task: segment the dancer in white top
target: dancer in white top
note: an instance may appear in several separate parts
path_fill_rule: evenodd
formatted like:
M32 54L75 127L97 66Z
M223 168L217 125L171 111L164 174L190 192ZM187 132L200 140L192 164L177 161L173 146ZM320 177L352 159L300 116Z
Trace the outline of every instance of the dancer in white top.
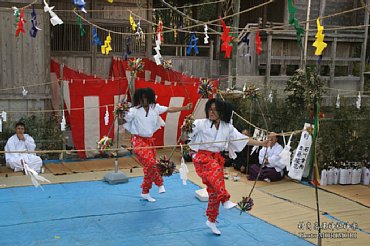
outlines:
M170 113L177 112L184 110L189 110L193 107L191 103L182 107L168 107L159 105L156 101L154 91L150 88L143 88L135 90L133 101L133 106L126 114L124 119L125 121L124 127L132 134L132 143L134 150L133 150L137 158L143 166L144 176L142 186L142 192L141 197L150 202L155 202L155 199L150 196L149 191L151 189L153 181L159 188L159 193L164 193L165 191L162 178L155 166L156 162L156 148L146 148L154 145L154 141L153 134L165 124L160 115L166 112Z
M27 164L29 167L37 172L41 172L42 163L42 159L34 153L5 153L6 165L14 170L15 172L24 170L24 164ZM18 122L15 126L16 134L9 138L5 146L5 151L35 151L36 145L34 139L29 135L24 133L25 131L25 126L23 122Z
M223 166L225 161L220 152L227 150L231 159L236 157L235 152L241 152L246 145L268 146L268 141L257 141L249 138L241 133L231 124L232 108L231 104L217 99L210 99L205 106L206 119L195 120L192 132L187 135L191 140L189 143L190 148L197 153L193 157L193 161L197 174L202 178L202 182L207 186L207 191L209 196L208 207L206 213L208 219L206 224L215 235L220 235L221 233L216 226L216 219L219 213L219 206L222 202L224 209L231 209L237 205L230 201L230 196L225 187ZM196 143L205 143L203 144L194 144Z

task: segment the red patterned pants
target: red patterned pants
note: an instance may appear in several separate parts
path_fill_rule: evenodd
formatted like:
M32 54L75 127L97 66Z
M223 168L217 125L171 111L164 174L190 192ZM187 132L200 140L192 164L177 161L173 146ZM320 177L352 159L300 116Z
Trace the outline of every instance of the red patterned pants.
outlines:
M163 180L156 167L155 168L156 162L156 151L154 148L150 148L136 149L136 148L154 146L154 138L147 138L138 136L133 134L132 138L132 142L134 150L136 157L143 166L144 176L143 182L141 186L143 194L147 194L152 187L153 182L158 186L163 185Z
M194 163L197 174L202 178L202 182L207 186L207 190L209 197L208 206L206 212L209 222L215 222L217 217L219 213L219 208L220 202L224 203L230 199L230 196L225 187L223 167L224 163L224 159L220 153L216 153L203 150L200 150L193 158L193 163Z

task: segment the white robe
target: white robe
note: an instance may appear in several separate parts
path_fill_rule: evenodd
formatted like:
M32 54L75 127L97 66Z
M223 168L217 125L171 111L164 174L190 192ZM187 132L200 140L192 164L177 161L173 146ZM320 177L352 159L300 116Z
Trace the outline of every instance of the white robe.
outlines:
M159 105L160 104L156 104L151 106L150 104L148 114L143 107L133 107L126 113L125 118L126 122L123 127L131 133L131 134L138 135L142 137L152 137L155 132L164 125L164 122L160 115L161 114L167 112L168 107Z
M189 143L190 148L195 151L201 150L205 150L213 152L229 151L229 156L232 158L230 155L230 152L238 152L242 151L247 144L249 140L244 140L248 137L241 133L230 123L220 122L219 129L216 128L209 119L198 119L194 121L195 128L193 126L193 131L189 135L191 140ZM196 145L191 144L195 143L216 142L219 141L227 141L225 142L215 143L211 143ZM235 140L237 139L244 139L239 141L228 141L231 140Z
M280 163L279 158L280 160L280 158L279 154L282 152L283 148L280 144L276 143L275 142L274 146L266 148L267 147L263 147L259 152L259 163L263 165L264 157L268 159L269 164L266 165L266 167L271 167L275 168L276 171L281 173L282 174L283 174L283 170L285 167L285 165ZM267 148L267 153L265 157L265 154Z
M23 171L23 166L20 160L23 160L29 167L37 172L41 172L42 159L34 153L6 153L5 156L6 161L6 165L11 168L15 171ZM19 140L16 134L9 138L5 146L5 151L35 151L36 145L33 138L27 134L24 133L25 141Z

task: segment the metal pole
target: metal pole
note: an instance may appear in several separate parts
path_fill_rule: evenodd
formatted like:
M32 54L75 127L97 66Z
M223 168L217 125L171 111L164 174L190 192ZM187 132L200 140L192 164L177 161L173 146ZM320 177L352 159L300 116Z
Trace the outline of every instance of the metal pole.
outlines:
M307 12L306 19L305 37L304 50L303 60L303 64L301 64L301 66L303 65L303 69L307 68L306 67L307 59L307 49L308 43L309 25L310 12L311 6L311 0L308 0Z
M59 80L60 84L60 88L61 106L61 110L62 110L60 115L62 119L64 108L64 79L63 81L64 76L63 72L64 64L60 64L60 76ZM63 151L60 155L59 159L63 162L64 160L64 154L66 150L66 135L65 131L62 131L62 147Z

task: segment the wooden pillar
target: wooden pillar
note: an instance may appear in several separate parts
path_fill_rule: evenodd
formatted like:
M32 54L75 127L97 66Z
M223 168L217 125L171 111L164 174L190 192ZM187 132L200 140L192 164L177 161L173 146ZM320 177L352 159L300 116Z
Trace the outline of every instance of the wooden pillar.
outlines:
M272 34L268 33L267 34L267 56L266 73L265 82L264 87L266 95L267 93L267 89L268 87L271 88L271 63L272 45Z
M368 26L365 27L364 40L362 45L361 54L361 61L360 80L360 90L363 91L364 89L364 75L366 62L366 55L368 36ZM369 24L369 13L368 9L365 9L365 11L364 24L367 25ZM366 5L368 5L370 4L370 0L366 0Z
M152 57L152 35L148 34L145 34L146 50L146 57ZM152 18L153 0L148 0L147 3L147 19L152 19ZM150 33L152 32L153 28L152 29L152 24L149 23L147 32Z
M337 32L335 29L334 35L334 39L332 43L331 51L331 55L330 72L330 78L329 85L328 85L330 88L333 87L334 83L335 73L335 69L336 61L335 63L336 58L337 40Z

